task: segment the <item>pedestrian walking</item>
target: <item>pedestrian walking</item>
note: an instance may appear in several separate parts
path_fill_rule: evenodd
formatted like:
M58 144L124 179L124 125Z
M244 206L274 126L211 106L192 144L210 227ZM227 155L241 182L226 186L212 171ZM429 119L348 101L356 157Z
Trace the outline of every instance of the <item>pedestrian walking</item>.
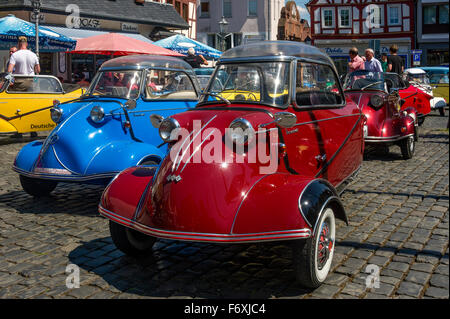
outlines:
M12 54L10 58L8 68L8 72L12 73L14 69L14 74L31 75L40 74L40 69L39 60L36 54L26 48L28 45L26 37L20 36L18 42L18 51Z
M365 70L375 72L383 72L382 66L379 60L377 60L374 56L374 51L370 48L369 48L365 50L365 54L366 60L364 64L364 66Z
M349 52L350 62L348 63L349 73L353 72L357 70L364 70L364 61L358 54L358 49L355 47L354 47L349 50Z
M387 57L388 65L387 72L391 72L399 74L403 74L404 68L403 59L399 56L397 54L398 50L398 46L394 44L390 47L389 52L390 50L390 56Z
M194 48L189 48L188 51L188 57L187 55L184 59L187 63L191 65L192 68L200 68L202 64L203 65L207 65L208 63L206 59L201 55L196 55L195 52Z
M380 62L383 70L383 72L387 72L388 64L387 55L386 53L382 53L381 60Z

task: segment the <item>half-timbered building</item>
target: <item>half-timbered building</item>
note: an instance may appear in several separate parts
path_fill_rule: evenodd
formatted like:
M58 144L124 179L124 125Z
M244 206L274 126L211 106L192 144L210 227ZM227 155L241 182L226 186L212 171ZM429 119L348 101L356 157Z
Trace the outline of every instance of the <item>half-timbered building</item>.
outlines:
M310 13L311 25L312 43L326 52L333 58L340 74L346 72L348 57L348 52L351 47L357 47L361 55L364 54L364 50L369 47L375 50L377 57L383 53L389 53L389 47L393 44L397 44L399 48L398 54L404 58L406 66L411 66L411 51L415 46L414 20L415 0L310 0L306 5Z

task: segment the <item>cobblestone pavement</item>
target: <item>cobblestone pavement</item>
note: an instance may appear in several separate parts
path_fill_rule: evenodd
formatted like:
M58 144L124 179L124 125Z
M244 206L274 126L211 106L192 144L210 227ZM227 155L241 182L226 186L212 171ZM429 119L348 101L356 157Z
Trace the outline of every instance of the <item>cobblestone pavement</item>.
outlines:
M449 298L449 261L448 256L449 224L449 137L446 128L448 119L432 115L426 119L414 159L403 161L398 147L393 147L388 155L373 153L364 161L359 176L341 196L349 217L349 226L339 221L337 227L337 243L332 270L325 284L313 291L301 289L295 282L291 263L290 246L278 243L251 245L221 245L190 243L161 240L155 244L153 256L139 261L125 256L115 248L109 235L108 222L97 213L97 205L102 191L102 187L67 184L59 185L50 198L34 199L21 190L17 175L10 168L16 154L25 143L19 142L11 143L7 137L0 140L0 214L0 298L217 298ZM80 267L80 288L67 289L66 284L66 268L69 263ZM366 289L367 265L378 265L380 272L379 288Z

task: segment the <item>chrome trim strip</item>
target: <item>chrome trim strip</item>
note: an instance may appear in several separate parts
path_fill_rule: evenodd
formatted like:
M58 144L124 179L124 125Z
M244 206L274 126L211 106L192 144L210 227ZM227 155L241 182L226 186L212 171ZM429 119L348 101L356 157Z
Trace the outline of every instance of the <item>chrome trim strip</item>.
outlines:
M80 174L75 172L70 169L65 165L62 162L59 158L54 147L52 146L50 146L53 151L54 154L59 164L65 169L71 173L75 175L80 175ZM36 169L36 168L37 167L33 168Z
M399 135L391 137L379 137L369 136L365 137L365 142L373 143L386 142L394 142L410 137L415 135L413 134L410 134L402 136Z
M194 149L191 156L189 157L180 171L180 175L181 174L189 162L199 150L201 147L209 138L214 132L215 131L213 131L201 141L200 145L198 145L196 149Z
M12 169L16 172L22 175L33 178L42 179L46 179L64 181L75 181L79 182L92 180L101 179L111 178L117 175L120 172L111 172L105 173L86 176L77 175L75 176L69 176L55 175L36 173L31 173L28 171L23 170L15 166L12 166Z
M305 125L312 124L325 121L338 119L347 117L360 116L360 114L349 114L351 115L346 115L340 116L329 118L318 120L307 122L299 123L294 125L294 126L292 127Z
M183 241L212 242L224 243L228 242L235 243L241 243L263 241L273 241L304 238L309 238L311 235L311 229L300 229L259 233L241 234L237 235L227 234L201 233L187 232L173 231L169 231L153 228L128 219L105 209L99 205L98 208L100 214L105 217L125 226L155 237L174 239Z
M175 169L175 171L178 170L183 158L186 154L192 144L198 135L203 131L205 127L209 125L210 122L214 120L217 116L218 115L214 115L199 131L195 134L180 158L180 159ZM177 160L179 154L177 154L177 156L175 160ZM172 166L172 172L174 172L174 170ZM175 161L174 160L174 164L173 166L175 165ZM192 133L195 131L193 129ZM191 135L191 134L189 135L190 137ZM181 147L180 150L182 149ZM183 143L184 145L184 142Z

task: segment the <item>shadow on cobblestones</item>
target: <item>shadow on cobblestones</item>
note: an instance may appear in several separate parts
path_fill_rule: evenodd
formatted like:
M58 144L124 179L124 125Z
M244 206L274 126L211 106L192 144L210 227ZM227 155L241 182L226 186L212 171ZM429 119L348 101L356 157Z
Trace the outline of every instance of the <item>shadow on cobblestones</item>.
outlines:
M143 259L135 259L124 255L117 250L109 237L105 237L84 243L69 253L70 261L85 270L99 276L113 288L114 292L131 293L145 297L189 296L195 298L246 298L297 297L311 293L311 291L303 289L296 284L291 261L291 246L278 243L269 243L253 245L223 245L196 243L188 243L166 240L158 240L153 249L153 255Z
M47 197L35 198L22 191L13 191L0 195L0 204L16 210L19 214L36 214L34 215L64 213L80 215L98 215L97 207L103 190L103 186L89 185L66 184L62 183L57 186L56 190Z
M399 192L386 192L380 191L358 190L350 190L346 189L345 192L353 194L368 194L387 195L396 196L415 197L419 198L423 200L429 198L427 199L445 200L449 200L449 196L448 195L444 195L426 194L427 195L421 194L416 194L413 192L409 193Z
M428 249L423 249L419 250L411 248L402 248L398 246L388 245L381 245L370 243L365 243L349 241L341 241L336 243L336 246L351 247L357 249L383 252L381 251L391 252L397 254L415 256L421 255L424 256L430 256L447 259L449 258L448 254L442 254L440 251Z

